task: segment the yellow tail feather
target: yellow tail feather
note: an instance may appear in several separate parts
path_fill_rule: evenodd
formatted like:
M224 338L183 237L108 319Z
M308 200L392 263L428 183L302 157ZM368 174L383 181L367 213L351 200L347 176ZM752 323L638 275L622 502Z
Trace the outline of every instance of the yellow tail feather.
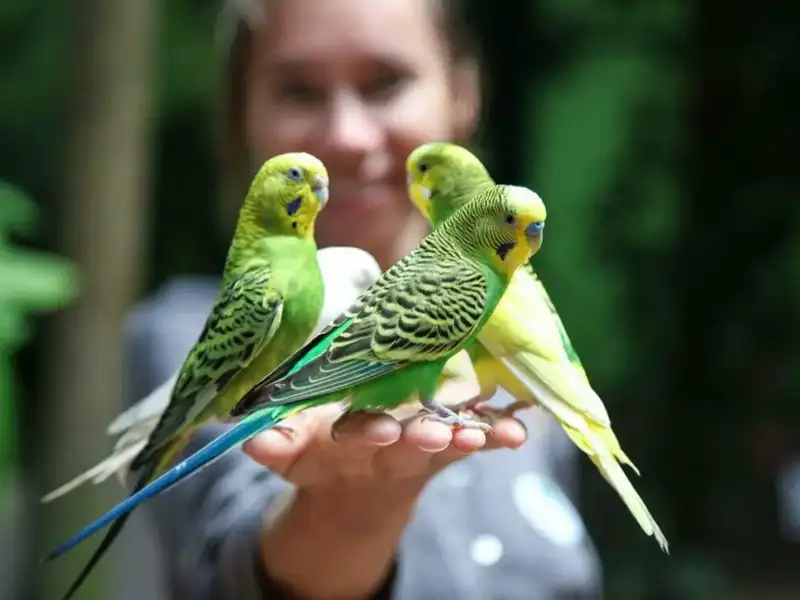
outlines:
M597 402L602 403L586 380L579 377L577 371L573 369L571 381L565 386L553 376L559 371L555 368L547 368L548 361L526 353L518 353L512 358L501 359L498 365L512 377L505 376L501 385L520 400L528 399L538 404L557 419L571 440L589 457L606 480L616 491L646 534L654 537L664 552L668 553L668 543L663 533L625 473L619 463L627 465L639 476L639 470L624 452L610 426L610 420L600 422L594 419L593 415L607 416L604 406L601 412L597 407ZM581 409L588 404L593 409L590 414ZM568 389L573 393L567 396L561 394Z
M584 433L568 428L564 428L567 434L589 457L606 480L618 494L646 534L654 537L664 552L669 553L668 543L661 529L630 481L617 460L632 466L627 457L620 451L621 458L611 449L612 445L602 438L612 437L617 447L616 438L610 430L599 432L590 430Z

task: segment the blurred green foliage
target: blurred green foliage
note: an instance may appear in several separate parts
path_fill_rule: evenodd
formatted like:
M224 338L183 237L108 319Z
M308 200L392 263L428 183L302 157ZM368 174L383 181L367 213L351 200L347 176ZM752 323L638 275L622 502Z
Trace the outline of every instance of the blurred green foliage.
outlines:
M7 488L13 480L18 448L18 423L14 408L15 393L14 354L31 336L30 315L57 309L68 303L78 292L78 281L76 269L67 261L58 257L18 247L11 242L13 234L33 234L39 216L37 206L18 189L0 181L0 503L5 499Z

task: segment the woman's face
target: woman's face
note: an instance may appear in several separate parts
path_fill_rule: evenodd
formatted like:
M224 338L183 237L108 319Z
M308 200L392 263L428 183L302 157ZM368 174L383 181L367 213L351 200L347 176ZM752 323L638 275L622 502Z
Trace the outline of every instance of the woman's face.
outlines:
M418 238L424 227L406 195L404 166L407 155L420 143L438 140L463 141L473 133L477 112L477 83L473 68L453 66L432 0L265 0L266 23L256 29L246 79L245 129L250 147L258 161L286 151L307 151L319 157L328 168L331 179L331 199L317 224L318 245L354 245L368 250L382 262L405 231Z

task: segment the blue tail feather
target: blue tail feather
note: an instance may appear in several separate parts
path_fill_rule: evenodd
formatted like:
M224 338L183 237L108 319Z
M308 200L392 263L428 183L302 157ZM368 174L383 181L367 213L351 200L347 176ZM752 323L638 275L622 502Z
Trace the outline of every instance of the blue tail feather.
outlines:
M85 527L42 559L41 562L49 562L70 551L95 533L134 510L141 503L168 489L222 456L238 444L246 441L258 433L277 424L285 413L285 406L282 410L269 409L254 414L219 436L189 457L179 463L146 486L132 494L104 515Z
M69 600L80 588L102 558L113 542L122 530L131 513L127 513L114 521L98 547L96 549L86 564L62 598L62 600Z

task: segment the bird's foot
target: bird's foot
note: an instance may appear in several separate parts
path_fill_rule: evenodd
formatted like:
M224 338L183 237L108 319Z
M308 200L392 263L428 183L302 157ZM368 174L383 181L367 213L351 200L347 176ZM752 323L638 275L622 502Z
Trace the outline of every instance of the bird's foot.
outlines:
M450 410L457 414L464 412L479 412L481 409L477 407L486 400L482 396L478 395L465 401L449 406Z
M424 408L429 413L422 418L441 422L448 426L469 429L479 429L490 434L493 430L492 426L487 423L477 420L461 416L449 408L433 400L422 400L422 404Z
M453 408L458 414L465 412L472 415L483 421L492 425L496 424L498 420L508 418L514 418L515 412L522 409L530 407L531 405L521 401L515 402L503 408L497 408L486 405L481 406L479 402L469 401Z

